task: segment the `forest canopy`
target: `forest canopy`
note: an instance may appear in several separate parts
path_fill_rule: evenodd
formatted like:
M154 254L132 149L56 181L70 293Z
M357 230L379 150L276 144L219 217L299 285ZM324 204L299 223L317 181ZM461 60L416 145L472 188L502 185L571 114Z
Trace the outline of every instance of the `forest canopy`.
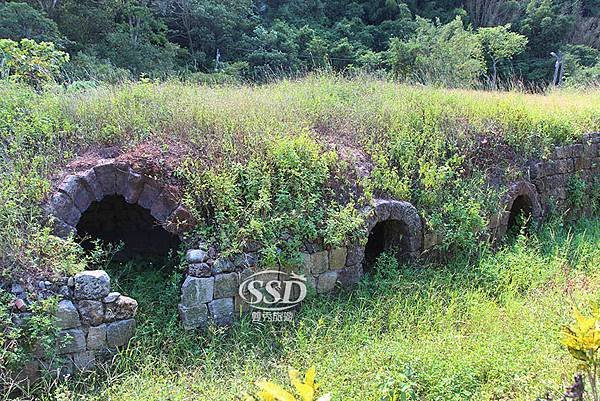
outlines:
M543 87L554 83L576 85L598 84L600 77L600 0L445 0L431 1L409 0L94 0L30 0L26 2L0 0L0 38L17 42L25 38L38 42L50 42L70 56L70 60L62 65L60 79L67 81L117 81L145 76L158 78L175 75L198 81L238 79L261 80L319 69L329 69L342 72L364 72L387 74L403 81L457 87L511 87L515 85ZM2 61L12 55L0 50Z

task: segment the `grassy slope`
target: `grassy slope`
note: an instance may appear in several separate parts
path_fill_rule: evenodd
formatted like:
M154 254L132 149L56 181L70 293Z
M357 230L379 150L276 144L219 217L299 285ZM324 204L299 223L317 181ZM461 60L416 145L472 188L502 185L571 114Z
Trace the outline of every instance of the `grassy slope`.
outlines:
M587 300L599 300L600 228L597 221L580 222L575 229L546 228L538 237L520 240L492 255L471 262L459 261L447 266L432 265L423 269L397 268L388 261L379 279L363 281L359 289L332 297L313 297L297 315L294 324L267 324L263 326L244 320L230 332L219 331L195 335L177 329L175 313L164 302L177 297L177 286L167 286L156 275L148 274L120 284L141 302L140 325L136 338L137 345L124 352L105 376L93 376L108 380L104 383L90 379L63 386L57 393L71 399L112 400L233 400L244 392L253 390L252 381L263 377L287 384L286 373L289 366L304 368L315 364L324 391L332 392L335 400L380 400L382 384L396 379L396 389L405 381L401 376L408 371L420 400L532 400L548 391L560 392L575 370L575 363L559 343L558 325L568 323L572 304L584 305ZM163 290L158 292L147 287L154 280Z
M76 247L57 242L38 227L39 203L51 186L49 180L65 162L98 145L115 145L130 149L143 142L157 143L167 168L173 167L167 155L175 153L200 161L182 177L206 177L205 170L215 171L214 183L222 184L222 198L211 199L215 207L230 208L236 218L245 219L233 233L248 232L247 221L256 216L275 234L280 227L268 225L282 216L293 216L297 204L277 204L275 195L286 192L287 171L340 175L349 174L342 164L324 151L335 150L341 160L372 163L372 179L361 182L366 191L388 193L415 202L423 213L445 223L452 217L439 211L441 204L459 216L448 229L456 236L472 232L466 209L475 210L478 218L485 203L473 172L508 163L499 154L520 159L548 152L553 144L570 141L586 131L600 131L600 92L558 93L542 96L437 90L365 80L346 81L330 77L315 77L297 82L282 82L267 86L208 88L171 83L159 84L144 83L72 93L56 92L37 95L20 88L0 85L0 267L7 272L51 270L71 271L83 268ZM557 325L567 321L569 302L598 297L599 232L597 220L578 227L576 238L568 241L565 232L552 239L548 231L541 240L471 263L461 262L391 275L334 298L316 298L305 305L294 326L258 326L245 323L228 333L218 332L197 336L180 332L172 305L178 297L178 284L164 285L164 277L154 277L162 291L142 291L149 278L141 274L137 283L123 283L124 288L141 302L139 344L124 352L108 375L108 384L99 381L105 376L93 376L84 383L72 383L60 391L74 391L74 400L87 394L93 399L231 399L252 387L251 382L262 376L282 381L287 366L305 367L315 363L326 391L332 391L337 399L378 400L378 386L411 366L422 399L532 399L548 388L558 390L575 368L557 342ZM268 180L269 213L259 207L255 215L236 214L241 207L223 202L237 197L236 187L251 188L254 182L227 180L236 170ZM259 198L239 202L246 211L266 200ZM197 182L186 182L187 194L198 193ZM299 155L298 168L285 169ZM331 183L320 176L312 186ZM461 244L476 247L467 235ZM457 212L450 206L465 207ZM275 160L264 165L255 162Z
M151 142L159 154L144 155L166 171L179 169L191 204L198 202L197 195L207 195L205 200L212 209L224 211L225 220L208 222L220 230L213 235L223 241L233 238L230 246L236 248L245 237L260 237L266 245L274 244L280 231L289 228L296 237L342 232L351 220L331 201L348 202L337 195L349 193L387 194L412 201L426 217L448 235L449 246L466 246L473 238L460 236L483 224L486 209L496 205L492 196L479 190L483 176L498 168L510 176L519 175L506 166L549 151L553 144L569 141L587 131L600 131L600 92L556 93L545 96L417 88L364 79L347 80L323 75L299 81L286 81L258 87L201 87L176 83L154 84L148 82L69 93L57 88L39 95L23 88L0 85L0 264L6 275L24 269L73 271L82 268L72 248L64 252L39 228L39 204L50 188L49 178L56 175L66 162L91 149L111 145L134 151L139 144ZM357 179L356 165L371 172L370 179ZM309 222L301 227L285 227L296 221ZM191 162L183 169L179 163L187 158ZM330 191L331 186L346 189ZM465 205L461 211L455 205Z

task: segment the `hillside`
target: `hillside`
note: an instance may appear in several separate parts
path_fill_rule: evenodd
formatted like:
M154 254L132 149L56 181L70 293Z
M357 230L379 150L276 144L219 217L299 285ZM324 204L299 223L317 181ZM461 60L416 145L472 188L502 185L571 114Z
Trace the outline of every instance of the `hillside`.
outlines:
M39 95L29 89L5 84L0 88L2 117L0 127L3 139L0 246L4 274L10 276L12 271L56 269L69 271L81 268L76 259L44 250L46 239L40 228L41 204L52 186L65 172L74 171L101 158L118 156L172 182L180 189L212 238L219 240L224 248L236 249L248 238L288 250L288 256L296 251L285 246L321 236L332 244L345 242L357 227L355 210L374 196L411 201L435 228L450 233L444 247L467 250L474 239L465 233L483 224L496 203L503 184L525 174L528 161L546 157L556 144L570 143L585 132L600 131L600 95L596 90L585 93L556 92L544 96L411 87L367 79L349 80L327 76L315 76L304 80L279 82L271 85L210 87L173 83L156 84L148 82L76 91L57 88ZM284 230L297 242L277 239ZM448 205L459 205L460 210L449 210Z

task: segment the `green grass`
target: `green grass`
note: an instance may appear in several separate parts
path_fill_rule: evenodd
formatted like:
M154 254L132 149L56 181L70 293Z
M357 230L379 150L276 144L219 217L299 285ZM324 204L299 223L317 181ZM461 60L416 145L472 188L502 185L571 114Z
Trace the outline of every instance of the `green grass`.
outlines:
M229 331L217 330L196 334L183 332L178 326L173 306L178 295L177 285L168 279L169 274L148 270L125 281L119 280L120 286L140 301L139 326L134 345L119 355L114 366L103 373L69 381L52 394L60 399L95 400L234 400L245 392L254 390L252 382L264 377L285 384L287 367L305 368L315 364L323 392L332 392L334 400L381 400L383 388L398 388L404 383L411 383L420 400L532 400L548 391L559 395L576 370L576 364L558 342L560 325L569 323L572 305L585 305L590 300L599 300L600 226L597 220L588 220L571 227L549 226L533 237L520 237L495 253L486 253L474 261L456 261L446 266L400 267L390 258L380 259L378 274L365 278L357 289L328 297L319 296L309 299L297 314L293 324L257 324L245 319Z
M263 377L283 382L288 365L304 369L314 363L325 391L332 391L335 400L380 400L382 387L412 386L422 400L506 399L531 400L549 390L559 392L576 368L558 342L558 326L568 321L571 304L598 298L599 220L582 222L572 231L559 227L545 229L538 238L522 239L494 254L483 252L477 234L496 205L506 183L523 176L526 160L546 156L555 145L574 141L586 132L600 131L600 92L555 92L545 95L448 90L406 86L378 80L317 75L305 79L258 86L199 86L177 82L155 83L146 81L74 92L57 87L42 93L0 82L0 277L27 279L79 271L95 261L72 240L62 241L51 235L41 220L41 204L67 163L90 151L111 145L153 165L164 178L181 186L186 203L201 220L189 242L201 237L221 243L223 251L236 252L248 239L261 242L266 263L291 263L302 241L320 238L332 245L358 239L361 219L356 210L374 197L388 196L413 202L431 229L443 234L445 250L451 250L450 264L398 268L390 259L382 260L379 277L365 280L356 290L308 300L292 325L256 325L244 320L231 330L213 330L199 335L181 331L175 311L181 276L131 264L114 276L117 286L140 302L140 324L134 345L121 353L111 368L51 389L56 399L125 400L152 399L232 399L253 388L252 381ZM585 188L575 182L572 191L583 194Z
M316 75L300 80L287 80L263 86L200 86L176 82L154 83L148 81L76 91L57 87L39 94L30 89L0 82L0 274L14 277L25 271L47 275L51 272L72 272L82 269L81 257L71 245L66 250L47 235L40 223L40 203L51 190L51 182L69 162L90 150L112 145L151 161L168 179L176 179L184 189L188 206L197 211L203 236L222 243L224 250L236 251L247 239L262 241L267 259L274 259L276 246L285 249L284 257L293 258L293 248L304 240L322 237L332 245L355 238L358 222L354 207L363 205L371 196L388 195L413 202L432 228L442 233L447 249L470 249L476 238L471 234L484 225L488 213L496 207L502 188L483 189L501 171L501 181L510 181L523 174L523 164L529 157L543 157L555 144L570 142L585 132L600 130L600 92L555 92L545 95L448 90L408 86L366 78L346 79L334 76ZM280 233L287 232L293 241L280 241ZM156 151L140 151L141 143ZM369 172L364 178L356 168Z

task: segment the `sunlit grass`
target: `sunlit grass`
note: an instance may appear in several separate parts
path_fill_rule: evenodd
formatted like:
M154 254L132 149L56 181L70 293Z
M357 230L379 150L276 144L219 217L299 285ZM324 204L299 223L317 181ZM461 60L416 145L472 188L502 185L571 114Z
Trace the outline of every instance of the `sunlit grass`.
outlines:
M391 259L381 260L382 275L365 279L357 289L329 297L312 298L302 307L293 324L252 324L246 318L230 331L219 330L196 334L185 333L174 324L175 312L165 300L169 297L177 298L176 288L163 284L160 292L152 290L152 274L136 278L130 289L141 305L140 325L135 344L119 356L114 367L94 387L81 379L59 390L74 399L86 396L94 400L187 400L196 399L231 400L254 388L252 382L262 378L285 384L288 366L303 369L316 365L323 392L331 392L334 400L381 400L384 383L395 380L398 387L406 372L420 400L532 400L548 391L559 394L576 370L575 363L559 342L559 326L568 322L572 305L581 305L599 296L600 231L597 221L586 221L571 229L547 228L537 237L520 239L495 254L487 254L471 265L458 261L448 266L431 265L419 268L395 267ZM158 309L152 300L163 299Z

